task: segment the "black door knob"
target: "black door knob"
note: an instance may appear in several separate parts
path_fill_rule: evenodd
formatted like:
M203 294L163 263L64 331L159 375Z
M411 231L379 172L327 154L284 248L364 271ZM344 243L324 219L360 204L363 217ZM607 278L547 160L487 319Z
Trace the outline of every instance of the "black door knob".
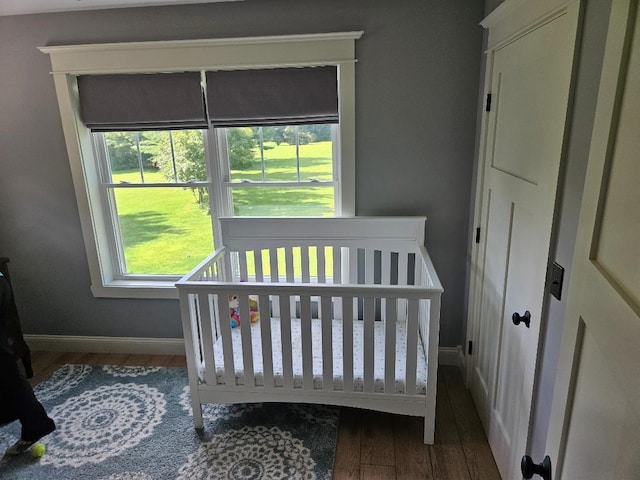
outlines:
M515 325L519 325L522 321L528 329L530 326L531 315L529 311L527 309L522 317L518 312L513 313L512 318L512 320Z
M521 462L521 472L524 479L529 479L533 478L534 473L541 476L543 480L551 480L552 470L550 457L546 456L541 464L535 464L529 455L523 455Z

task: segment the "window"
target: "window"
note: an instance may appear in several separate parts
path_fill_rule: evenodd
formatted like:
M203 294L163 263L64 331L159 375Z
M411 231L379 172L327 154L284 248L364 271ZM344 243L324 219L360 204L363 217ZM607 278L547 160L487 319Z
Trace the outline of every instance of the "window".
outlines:
M234 39L77 46L41 47L42 52L50 54L86 246L94 296L154 298L175 296L174 282L212 251L218 237L217 222L221 216L241 215L324 216L354 214L354 42L362 32ZM281 101L269 103L269 96L253 86L286 82L291 73L302 77L310 72L333 75L339 105L316 115L307 115L304 104L323 105L322 88L312 88L314 95L299 102L301 110L277 111ZM154 81L154 88L130 89L124 96L124 108L113 118L108 117L115 108L103 101L89 107L83 93L93 88L93 76L108 80L104 89L115 82ZM149 91L173 91L182 83L203 85L202 92L171 103L163 93L148 102ZM143 104L153 105L148 117L127 113L144 111ZM238 95L228 95L230 85L243 87ZM118 83L113 90L120 93L126 90ZM204 98L205 110L198 107L204 91Z
M340 209L335 204L335 193L338 182L334 175L334 141L338 128L337 124L255 127L235 127L215 129L212 140L216 148L207 150L204 145L210 133L206 130L120 131L93 133L93 141L101 175L101 187L112 236L115 267L120 277L131 279L142 276L175 276L190 272L214 247L214 230L220 216L333 216ZM217 158L207 153L212 151L223 152ZM223 178L220 184L209 182L213 178Z

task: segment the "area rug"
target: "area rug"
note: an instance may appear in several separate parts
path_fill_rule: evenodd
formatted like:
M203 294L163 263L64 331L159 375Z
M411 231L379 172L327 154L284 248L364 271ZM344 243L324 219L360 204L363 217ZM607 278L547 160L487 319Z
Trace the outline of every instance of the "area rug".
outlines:
M37 460L27 453L16 457L3 457L0 461L0 478L7 479L159 480L168 479L330 479L333 467L339 412L335 407L298 404L269 404L208 405L204 407L205 428L201 432L193 428L186 370L181 368L66 365L35 388L36 395L57 425L57 430L43 439L47 452ZM20 436L20 424L16 422L0 428L0 454Z

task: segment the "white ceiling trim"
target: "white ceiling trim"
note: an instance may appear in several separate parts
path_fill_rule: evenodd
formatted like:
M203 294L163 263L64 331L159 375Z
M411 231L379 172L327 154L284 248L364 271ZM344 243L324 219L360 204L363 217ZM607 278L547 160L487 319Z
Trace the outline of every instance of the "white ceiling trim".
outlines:
M91 10L107 9L112 8L123 8L185 4L210 3L236 1L243 1L241 0L0 0L0 16L21 15L27 14Z

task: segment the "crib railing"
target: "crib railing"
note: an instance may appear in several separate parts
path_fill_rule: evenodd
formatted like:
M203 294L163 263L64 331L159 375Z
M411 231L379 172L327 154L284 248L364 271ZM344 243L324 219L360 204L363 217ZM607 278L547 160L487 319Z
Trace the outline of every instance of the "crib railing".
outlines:
M249 301L249 296L257 296L259 305L262 355L261 364L265 388L275 388L273 368L273 350L270 321L272 316L280 318L284 385L293 389L291 330L291 319L301 319L304 389L313 389L311 322L312 317L321 319L322 339L323 390L333 390L333 345L331 322L337 319L343 322L342 356L345 391L353 391L353 336L343 332L353 332L353 321L362 321L364 340L364 392L374 392L374 321L385 321L385 373L384 388L387 393L395 388L396 321L406 321L407 342L405 393L412 396L416 391L417 342L421 342L425 351L437 351L439 316L439 299L442 289L425 248L410 256L373 250L339 247L331 247L336 271L342 272L342 259L349 258L349 275L356 283L342 283L339 275L326 276L326 270L319 266L314 282L310 282L309 253L313 248L300 249L308 260L300 263L301 269L296 272L293 267L293 249L261 249L233 252L225 248L214 253L193 271L189 279L178 282L184 305L188 305L194 352L208 385L218 385L213 345L221 336L224 355L224 384L237 386L229 314L229 296L237 296L239 304L244 380L244 386L256 386L254 370ZM269 258L270 274L265 276L260 259ZM318 263L329 249L315 246ZM286 271L282 276L278 257L284 253ZM365 267L363 272L357 258L364 258ZM238 266L234 268L233 255L237 255ZM318 283L322 280L337 283ZM396 284L405 279L404 285Z

